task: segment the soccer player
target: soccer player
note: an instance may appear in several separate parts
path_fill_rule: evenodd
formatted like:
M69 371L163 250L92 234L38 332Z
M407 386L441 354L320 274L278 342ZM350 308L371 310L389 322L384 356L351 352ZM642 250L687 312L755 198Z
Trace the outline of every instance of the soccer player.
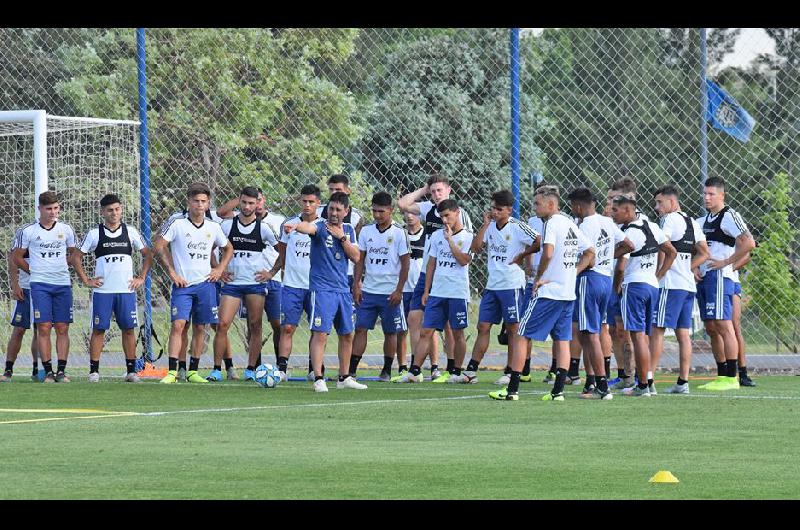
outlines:
M5 370L0 378L0 382L10 382L13 374L13 367L19 353L25 332L31 327L31 308L32 302L30 292L30 275L24 271L20 271L14 260L8 259L8 270L12 296L16 300L15 309L12 316L11 323L13 329L7 347ZM40 381L38 367L37 327L33 325L33 336L31 340L31 351L33 366L31 378L34 382ZM13 254L20 237L21 229L17 229L9 255ZM29 252L26 252L24 258L29 263Z
M314 224L319 219L317 212L320 203L321 191L317 186L311 184L303 186L300 192L301 214L285 221L280 230L280 239L278 247L280 262L283 268L283 287L281 293L281 331L279 348L278 369L286 375L288 368L288 361L292 351L293 337L304 311L310 326L312 324L311 315L312 310L309 280L311 239L307 234L294 230L285 230L286 225L293 226L303 223ZM311 363L310 346L309 344L309 363ZM313 378L313 369L309 375Z
M421 302L425 309L417 352L410 370L398 382L405 383L418 383L423 381L421 367L430 351L434 330L443 330L449 323L454 338L450 345L454 356L453 371L446 383L470 383L469 378L462 374L461 370L466 352L466 343L463 330L468 326L468 305L470 296L469 281L469 264L472 258L470 250L474 235L463 226L461 209L454 199L446 199L439 202L436 207L441 217L444 228L433 233L428 243L428 254L425 276L425 287Z
M616 246L621 243L632 249L632 244L610 218L596 214L595 197L588 188L576 188L568 196L572 213L578 220L577 225L583 233L594 245L595 259L593 266L583 271L576 279L577 285L575 305L573 311L573 323L580 346L586 356L587 380L581 398L608 400L612 398L608 388L608 379L610 367L610 353L607 357L603 351L600 338L601 324L607 312L607 304L612 288L612 279L613 273L612 262ZM579 359L571 359L571 365L576 364Z
M558 362L553 389L541 398L546 401L564 401L563 391L569 360L569 343L572 333L572 315L575 298L576 276L594 263L594 248L592 244L569 217L559 211L559 192L556 186L547 185L537 188L534 199L535 214L544 221L544 229L541 238L542 247L540 261L535 275L531 298L520 322L517 340L521 342L514 352L525 352L525 341L535 340L544 341L549 334L553 340L553 348ZM518 390L524 358L521 354L514 357L509 385L503 389L488 393L493 399L515 401L519 399Z
M650 371L650 355L648 335L650 335L653 322L653 315L657 307L659 282L666 274L678 254L669 240L655 223L642 219L637 219L636 208L636 200L632 194L621 194L613 199L612 214L615 222L622 225L622 230L633 245L633 249L621 244L614 254L618 258L614 284L616 291L620 285L622 290L621 308L624 329L630 333L633 344L638 376L638 386L623 389L623 394L627 395L649 397L655 394L652 371ZM658 265L659 251L664 253L663 261Z
M327 213L328 219L319 219L314 222L284 223L285 233L296 231L309 235L311 241L310 252L309 289L311 293L311 315L310 319L312 335L310 351L315 380L313 385L315 392L328 392L322 372L324 350L331 327L335 326L338 337L339 376L336 389L367 389L366 385L358 383L349 374L349 366L352 348L354 326L353 319L353 301L347 277L347 261L357 262L361 259L354 228L343 221L349 212L349 199L346 193L336 192L330 196Z
M525 274L520 265L526 255L532 254L540 239L540 234L531 229L528 225L512 217L514 195L506 189L491 194L491 211L484 213L482 225L472 242L470 251L473 255L486 246L487 254L488 278L480 304L477 328L478 336L474 344L471 359L463 375L472 383L477 383L477 370L489 346L491 327L504 321L508 336L513 337L517 336L518 324L521 314L521 302L526 281ZM508 366L512 361L518 340L508 340Z
M152 264L152 253L145 243L137 229L122 222L123 210L120 198L114 194L107 194L100 201L100 214L104 222L88 232L74 256L72 264L81 282L92 289L92 313L90 347L90 365L89 382L95 383L100 381L99 365L106 331L110 328L112 313L122 334L122 344L126 362L126 382L140 383L140 379L136 373L136 338L135 331L138 326L136 290L143 285ZM95 262L95 277L90 279L83 268L82 257L94 252ZM135 250L143 255L142 268L139 276L134 277L132 256Z
M448 178L441 174L434 174L429 177L425 186L400 198L397 205L403 212L410 213L420 216L425 230L426 248L423 254L423 269L420 275L411 300L408 325L412 337L421 328L424 315L424 305L421 300L424 291L429 242L434 232L443 228L443 222L437 208L438 204L444 200L449 199L452 190ZM448 324L445 329L445 346L447 357L446 373L441 373L438 368L438 359L431 356L431 378L434 383L445 383L454 372L455 364L453 349L454 337ZM468 214L464 208L459 208L462 224L468 232L472 232L472 224ZM434 352L433 345L417 343L417 350L412 341L412 355L417 356L419 351ZM430 195L430 200L422 201L425 195Z
M665 328L674 329L679 347L679 376L676 383L667 389L665 393L676 394L689 394L688 379L692 353L691 333L692 323L692 313L697 289L693 271L708 259L709 253L704 234L697 223L689 216L682 212L679 202L680 193L675 186L667 185L656 190L654 194L655 208L660 217L660 227L677 252L677 257L660 282L658 298L650 340L650 365L652 372L656 371L663 349ZM651 385L650 392L654 393L655 385Z
M379 315L384 336L384 365L379 377L381 381L390 381L392 364L396 354L398 333L407 329L403 307L403 288L407 280L410 262L408 245L404 230L392 221L393 208L391 195L385 192L378 192L373 196L371 210L375 223L364 226L357 238L361 257L355 267L355 279L352 287L353 299L357 307L353 350L350 360L350 376L356 377L357 368L366 348L368 330L373 329Z
M698 387L713 390L738 389L740 385L737 379L738 345L732 321L732 315L735 277L733 265L744 259L755 246L755 242L741 216L731 208L725 205L725 181L720 177L711 177L705 181L704 192L704 205L708 212L704 219L702 228L707 240L711 258L701 267L702 281L698 287L697 295L701 316L711 340L712 348L720 372L724 371L724 375L720 375L712 382Z
M739 380L740 386L751 387L755 387L756 383L749 377L748 373L745 349L746 346L741 326L741 314L742 292L741 284L739 280L739 271L751 261L749 252L744 258L733 265L735 277L734 284L734 295L732 299L732 321L738 345L738 362Z
M73 317L71 281L69 271L72 255L76 250L76 240L74 231L71 226L58 220L61 205L55 192L47 190L38 197L40 220L25 226L19 232L12 258L19 269L30 275L31 298L33 303L34 322L37 326L38 349L45 371L44 383L70 382L65 373L70 345L68 330ZM57 371L53 373L51 359L51 330L54 326L56 331ZM25 259L27 253L30 261L30 266Z
M221 230L233 247L233 256L223 277L226 283L222 287L219 309L219 320L214 340L214 367L208 378L211 381L222 381L221 360L229 343L228 334L231 324L242 304L247 307L248 321L248 357L247 370L252 371L261 350L262 327L263 315L266 293L266 282L272 279L280 268L279 262L268 269L264 253L265 248L278 246L272 230L256 214L259 197L258 189L248 185L241 190L239 203L240 211L233 219L222 221Z
M193 330L191 357L187 373L187 381L191 383L208 383L197 373L200 358L205 346L205 324L218 324L218 306L216 289L213 283L220 280L232 257L233 248L217 223L207 221L206 216L211 194L209 187L201 182L189 186L187 193L189 218L176 218L163 230L155 243L155 248L173 283L171 299L171 326L168 346L169 356L169 373L159 382L169 384L177 382L178 359L183 331L191 318ZM212 255L214 247L222 248L220 263L212 269Z

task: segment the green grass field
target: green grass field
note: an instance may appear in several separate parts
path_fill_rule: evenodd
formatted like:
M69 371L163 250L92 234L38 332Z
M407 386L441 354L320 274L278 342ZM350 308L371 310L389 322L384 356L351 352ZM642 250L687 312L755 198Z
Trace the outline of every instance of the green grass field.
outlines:
M307 383L289 382L267 391L251 383L229 382L205 385L125 384L107 377L103 383L91 385L82 378L67 384L45 385L29 382L22 373L13 383L0 385L0 431L5 457L0 476L4 485L0 497L52 499L264 499L353 498L357 499L572 498L608 499L717 498L800 498L800 478L797 473L800 395L799 378L775 376L758 378L758 387L719 394L694 389L691 396L660 395L649 399L618 396L611 402L578 400L579 387L569 387L566 403L540 402L546 387L537 373L533 383L523 383L520 402L498 402L485 397L498 373L484 372L478 385L404 385L370 382L368 391L337 390L332 382L328 394L314 394ZM663 468L678 476L680 484L648 484L649 477Z

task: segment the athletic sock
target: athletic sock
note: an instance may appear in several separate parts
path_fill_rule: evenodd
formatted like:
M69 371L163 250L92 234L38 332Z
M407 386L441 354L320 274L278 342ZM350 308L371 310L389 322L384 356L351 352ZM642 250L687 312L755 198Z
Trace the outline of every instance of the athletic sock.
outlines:
M652 371L648 371L646 374L647 382L649 386L654 384L654 380L653 378L654 376Z
M58 360L57 363L57 372L65 372L67 361L65 360Z
M415 376L416 376L420 375L421 371L420 367L412 364L411 368L410 369L410 373Z
M520 372L512 371L510 374L510 381L506 391L509 393L518 393L519 386L520 380Z
M606 376L599 376L596 380L596 387L599 391L604 392L608 392L608 381Z
M462 369L463 368L458 367L454 367L452 372L452 375L461 375Z
M504 372L503 370L504 375L510 375L512 371L509 365L506 365L504 368Z
M246 368L246 370L250 371L254 371L255 370L255 366L251 365L247 365Z
M580 358L574 359L571 358L568 373L567 375L571 378L575 378L579 377Z
M643 390L648 388L648 383L645 381L639 381L639 382L637 385L638 388Z
M408 371L408 369L407 365L404 364L399 366L398 371L401 372Z
M42 363L45 374L53 373L52 372L52 365L51 361L43 361Z
M355 376L357 372L358 364L360 363L362 356L357 356L353 355L350 360L349 369L349 374L353 376Z
M178 360L179 359L170 357L168 360L168 362L169 368L168 366L169 371L176 371L178 368Z
M447 359L446 371L452 374L455 366L455 360L453 359Z
M262 363L262 356L259 352L259 354L256 360L256 366L261 365Z
M552 389L551 394L556 395L563 392L565 383L565 380L567 376L567 370L560 368L556 368L556 374L553 391Z
M231 358L225 358L223 360L226 370L229 370L233 368L233 359Z
M324 380L324 376L315 376L315 382L319 380Z
M349 374L347 375L340 375L338 376L338 380L339 382L343 382L347 377L351 377L351 375Z
M11 373L13 372L14 361L6 361L5 366L5 371Z
M33 375L37 375L38 373L38 361L36 360L33 361L32 369L32 373Z
M748 376L748 370L746 366L739 366L738 370L740 379L743 378L747 378Z
M725 376L727 369L727 362L718 362L716 363L717 365L718 377L721 376Z
M186 370L187 366L187 365L186 361L178 361L177 369L184 370Z
M473 372L478 370L479 365L479 361L474 361L476 360L472 359L468 362L467 371Z
M605 357L604 360L605 375L608 377L610 376L611 357Z
M555 373L557 369L557 362L555 358L552 358L551 366L550 367L549 372Z
M410 364L408 365L414 365L414 357L413 353L410 357Z
M736 378L737 374L737 367L738 361L739 360L736 359L732 360L728 360L727 363L727 371L726 375L727 377Z
M384 363L382 371L384 373L390 374L391 373L392 365L394 361L394 357L392 356L393 357L384 356Z
M197 371L199 366L199 358L191 357L190 356L189 365L189 371Z
M526 375L524 376L530 375L530 369L531 359L527 358L525 361L522 372L522 375Z
M596 385L596 376L592 375L587 375L585 385L587 388L591 385Z
M99 372L99 360L97 361L90 361L90 374L92 373ZM59 369L60 371L60 366Z
M438 364L432 364L430 367L430 369L431 373L439 369ZM413 357L412 355L412 360L411 365L412 367L414 366L414 362Z
M288 365L288 358L284 357L278 357L277 359L277 363L279 370L285 373L287 373Z
M221 365L215 365L214 364L213 369L216 371L221 371Z
M126 359L126 371L128 374L135 373L136 361L135 359Z
M627 377L627 375L625 369L623 368L624 369L619 369L617 370L618 376L618 378L623 379Z
M313 368L312 363L310 356L309 357L308 366L308 370L309 372L313 372Z
M683 385L687 383L688 381L683 379L679 377L677 380L677 384L679 385Z

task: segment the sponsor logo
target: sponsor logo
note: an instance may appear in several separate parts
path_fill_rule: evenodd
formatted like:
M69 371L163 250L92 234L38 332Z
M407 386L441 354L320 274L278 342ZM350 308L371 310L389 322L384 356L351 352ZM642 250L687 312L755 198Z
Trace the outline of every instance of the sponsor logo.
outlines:
M35 310L34 313L34 317L38 319L39 318L41 317L40 311L39 310Z

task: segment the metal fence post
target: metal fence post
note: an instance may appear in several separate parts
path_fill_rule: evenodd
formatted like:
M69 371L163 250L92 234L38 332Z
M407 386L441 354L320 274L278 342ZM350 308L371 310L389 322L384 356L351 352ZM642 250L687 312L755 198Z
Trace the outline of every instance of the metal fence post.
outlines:
M151 237L151 215L148 132L146 86L147 86L145 40L145 28L136 28L137 42L138 86L138 96L140 127L140 182L141 226L142 236L146 244L152 246ZM151 272L149 272L145 280L144 334L145 359L153 359L151 342L152 326L152 287Z
M519 219L520 215L520 93L520 81L519 72L520 68L519 53L519 28L511 28L510 33L510 86L511 92L510 97L511 145L511 156L512 190L514 198L513 216Z

